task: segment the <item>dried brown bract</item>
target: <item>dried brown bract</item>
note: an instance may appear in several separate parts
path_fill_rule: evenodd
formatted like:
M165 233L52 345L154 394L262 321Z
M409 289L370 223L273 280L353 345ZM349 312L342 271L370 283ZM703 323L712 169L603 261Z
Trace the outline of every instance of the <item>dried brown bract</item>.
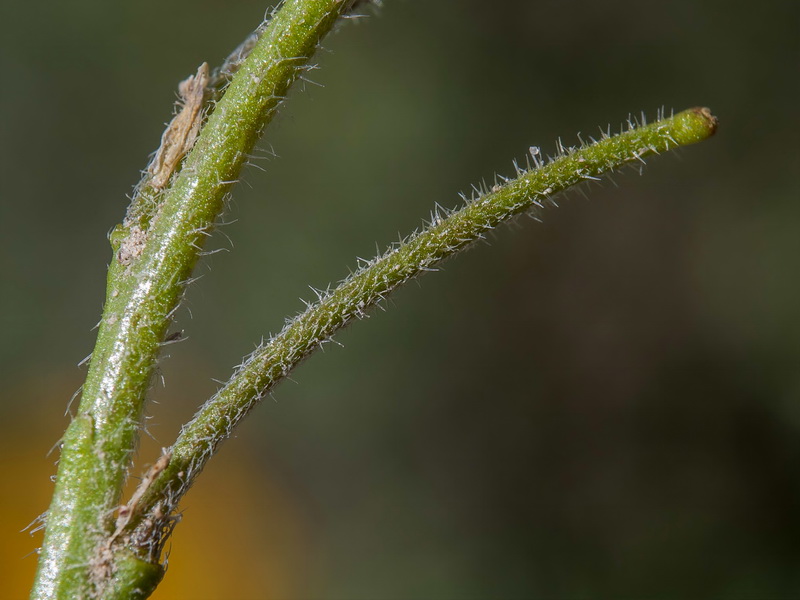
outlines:
M209 67L207 63L202 63L198 69L196 74L187 78L179 84L180 109L170 123L162 136L160 146L148 170L151 177L151 186L159 191L166 185L181 159L189 152L194 144L202 124L204 100L209 80Z

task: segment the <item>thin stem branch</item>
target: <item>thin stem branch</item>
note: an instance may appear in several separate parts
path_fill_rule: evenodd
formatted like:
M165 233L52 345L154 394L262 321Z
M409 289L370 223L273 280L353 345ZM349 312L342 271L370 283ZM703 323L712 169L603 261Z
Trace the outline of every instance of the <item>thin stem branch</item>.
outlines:
M489 230L523 212L540 209L555 195L574 185L593 180L628 163L644 161L644 157L703 140L715 133L716 120L707 109L695 108L650 124L631 128L625 132L579 148L559 149L559 156L546 164L534 148L530 153L537 168L518 171L517 177L472 200L459 210L448 214L437 211L428 227L364 266L292 321L265 345L257 349L238 369L227 383L208 401L185 427L170 450L171 458L168 465L153 481L139 501L137 514L129 522L132 543L147 551L160 545L158 537L169 523L177 504L220 444L259 401L306 357L352 320L363 317L368 309L385 298L395 289L417 275L434 269L439 262L456 254L483 237Z
M298 78L326 33L352 2L341 0L288 0L273 18L217 104L170 187L165 183L169 176L144 181L126 221L116 229L111 239L116 254L109 268L105 306L78 413L64 434L55 491L47 518L47 526L32 598L81 598L102 595L105 582L115 568L102 550L114 527L114 514L138 435L144 402L161 344L207 234L224 206L224 199L264 126L271 120L292 83ZM197 95L197 79L186 88L188 102ZM181 144L191 137L192 131L184 131ZM201 68L197 77L205 78L207 73ZM196 119L197 102L191 107Z

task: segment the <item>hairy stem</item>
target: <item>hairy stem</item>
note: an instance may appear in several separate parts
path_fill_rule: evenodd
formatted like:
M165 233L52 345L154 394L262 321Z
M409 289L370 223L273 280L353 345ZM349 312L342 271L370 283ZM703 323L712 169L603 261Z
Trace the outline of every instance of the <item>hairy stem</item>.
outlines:
M105 581L116 568L100 551L114 527L113 516L138 435L145 398L162 341L203 244L224 204L224 199L264 126L270 121L292 83L299 76L325 34L351 3L343 0L289 0L276 13L225 91L169 188L154 190L152 181L143 183L138 201L147 207L116 228L111 240L115 253L108 275L105 306L78 413L63 437L56 487L47 518L47 526L32 598L82 598L102 595Z
M165 528L179 500L220 444L266 393L291 372L307 356L352 320L362 317L369 308L387 297L393 290L422 272L433 270L439 262L456 254L484 236L487 231L521 213L542 208L548 199L574 185L593 180L628 163L642 161L644 157L703 140L715 133L716 120L707 109L695 108L650 124L632 128L625 132L579 148L559 149L559 156L545 164L534 148L531 153L537 168L518 171L518 177L472 200L459 210L448 214L437 213L428 227L365 265L288 324L281 332L253 353L183 429L175 444L170 449L170 463L154 480L140 500L139 513L128 523L131 529L140 526L131 539L145 551L161 543L155 537Z

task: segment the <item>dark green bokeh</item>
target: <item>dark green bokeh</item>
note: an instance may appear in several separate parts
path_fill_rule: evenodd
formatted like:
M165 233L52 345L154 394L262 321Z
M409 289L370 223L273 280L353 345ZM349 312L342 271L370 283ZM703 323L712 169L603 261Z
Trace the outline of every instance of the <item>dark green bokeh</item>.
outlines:
M624 121L630 112L709 105L722 122L714 140L653 161L642 178L631 172L588 190L591 200L574 193L539 223L525 219L394 296L390 309L336 337L345 347L314 357L243 427L238 439L293 491L314 535L305 593L313 598L664 597L787 598L800 594L798 537L800 390L800 218L797 147L800 4L786 0L734 6L724 2L612 3L449 0L434 2L387 0L377 17L345 26L327 42L311 84L295 91L261 146L280 155L248 170L235 194L225 230L235 249L208 259L178 323L190 337L162 366L168 384L152 411L185 419L260 337L280 328L315 288L344 277L356 261L420 225L435 202L452 207L473 182L512 172L510 161L535 144L552 153L557 136L567 141ZM56 371L79 377L72 365L91 350L110 251L104 235L122 217L129 191L168 118L176 84L206 59L214 65L256 25L267 7L260 2L140 2L128 6L85 0L73 3L39 2L4 7L0 99L3 233L0 238L2 361L7 386ZM60 415L67 399L7 396L0 406L5 423L24 413ZM194 401L176 407L173 392L191 386ZM161 445L175 437L173 425L153 429ZM220 234L211 247L231 246Z

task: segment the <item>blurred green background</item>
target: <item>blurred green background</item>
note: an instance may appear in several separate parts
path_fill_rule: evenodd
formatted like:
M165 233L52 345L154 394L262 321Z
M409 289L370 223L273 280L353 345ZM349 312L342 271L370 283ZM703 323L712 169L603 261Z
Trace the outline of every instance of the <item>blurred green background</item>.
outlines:
M639 113L708 105L721 120L719 133L709 142L652 161L642 178L631 172L588 190L589 200L573 192L538 222L525 218L391 298L390 308L336 336L341 343L310 359L241 428L186 499L184 520L175 533L168 575L156 598L466 599L471 598L797 598L800 594L800 239L799 128L800 2L716 2L387 0L374 17L346 24L326 42L311 84L297 87L260 146L279 155L247 170L214 247L234 248L204 261L178 320L189 341L171 347L149 413L149 433L134 472L143 470L245 353L314 296L307 286L323 287L426 218L435 201L451 208L472 183L513 172L510 161L535 144L552 153L558 136L568 143ZM217 65L259 22L267 7L262 1L3 2L0 112L2 339L0 578L10 597L23 597L30 583L41 536L16 533L47 506L55 456L44 456L66 426L63 410L86 371L74 365L91 351L111 253L105 235L123 216L128 194L170 115L177 84L205 60Z

